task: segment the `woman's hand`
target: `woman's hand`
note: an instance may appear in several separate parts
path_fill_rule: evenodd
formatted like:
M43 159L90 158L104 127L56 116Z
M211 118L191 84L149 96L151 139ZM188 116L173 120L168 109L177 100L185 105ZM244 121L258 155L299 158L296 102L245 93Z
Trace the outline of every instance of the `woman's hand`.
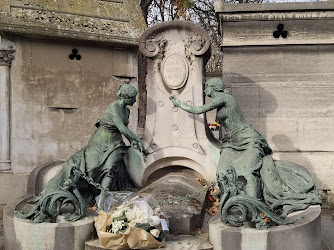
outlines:
M140 140L137 142L139 147L141 150L141 151L145 151L144 144L142 140Z
M149 154L148 151L145 150L143 141L140 138L138 141L134 140L131 143L131 147L135 148L136 149L141 152L144 156L147 156Z
M175 107L180 107L181 105L181 103L179 99L174 95L172 96L169 97L169 98L172 102Z

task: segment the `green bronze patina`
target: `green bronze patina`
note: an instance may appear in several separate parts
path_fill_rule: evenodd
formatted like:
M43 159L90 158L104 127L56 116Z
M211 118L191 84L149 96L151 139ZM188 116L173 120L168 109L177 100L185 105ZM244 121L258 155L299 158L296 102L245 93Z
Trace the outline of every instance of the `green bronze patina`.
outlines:
M197 114L201 114L215 109L217 110L216 121L225 128L225 135L222 141L221 154L217 171L217 182L222 193L220 199L220 217L223 222L235 226L241 226L247 221L253 221L258 229L265 229L271 225L276 225L289 224L297 221L287 218L287 214L297 210L306 209L309 205L321 204L321 200L314 182L310 174L300 167L292 163L273 160L271 155L272 151L265 139L254 129L247 124L235 99L225 88L223 81L216 78L207 81L205 85L205 94L209 97L213 98L211 102L199 107L191 106L182 103L174 96L169 97L174 105L190 113Z
M67 204L71 204L74 208L74 212L66 215L65 219L69 221L75 221L85 217L88 204L94 201L94 198L101 192L100 204L104 203L105 195L111 191L127 190L136 188L136 185L131 178L128 172L123 158L128 148L123 141L122 134L131 142L131 146L146 154L142 140L127 127L129 120L130 111L128 105L132 106L136 100L137 90L132 86L128 84L122 84L118 86L117 96L120 98L108 106L103 117L97 120L96 125L97 129L90 138L88 145L72 156L63 165L62 172L51 180L39 196L33 199L34 207L30 212L26 213L15 211L16 217L29 219L36 223L39 223L47 220L54 221L61 207Z

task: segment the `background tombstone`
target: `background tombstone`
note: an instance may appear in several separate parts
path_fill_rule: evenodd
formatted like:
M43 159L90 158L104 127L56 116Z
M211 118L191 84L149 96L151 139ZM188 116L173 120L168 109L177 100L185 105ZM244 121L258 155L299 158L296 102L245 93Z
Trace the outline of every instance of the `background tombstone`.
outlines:
M183 21L172 21L159 24L145 31L140 40L140 50L146 58L147 67L146 84L147 97L146 110L146 120L143 141L150 154L145 161L140 163L142 167L137 166L140 159L136 158L134 150L129 152L129 162L134 176L139 184L143 183L155 172L166 167L176 166L192 169L207 180L215 180L216 167L219 154L219 147L210 133L206 131L207 127L205 115L194 116L174 107L168 96L176 95L184 102L190 105L198 106L203 105L203 84L205 80L204 68L209 56L210 39L205 31L192 23ZM165 172L170 170L166 168Z

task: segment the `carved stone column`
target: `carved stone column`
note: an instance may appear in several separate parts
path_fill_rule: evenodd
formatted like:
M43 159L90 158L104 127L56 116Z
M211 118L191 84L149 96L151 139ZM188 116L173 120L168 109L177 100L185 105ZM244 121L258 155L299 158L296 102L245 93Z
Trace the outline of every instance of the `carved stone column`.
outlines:
M11 63L14 58L15 46L12 42L2 38L0 46L0 130L0 170L11 170L10 157L10 69Z

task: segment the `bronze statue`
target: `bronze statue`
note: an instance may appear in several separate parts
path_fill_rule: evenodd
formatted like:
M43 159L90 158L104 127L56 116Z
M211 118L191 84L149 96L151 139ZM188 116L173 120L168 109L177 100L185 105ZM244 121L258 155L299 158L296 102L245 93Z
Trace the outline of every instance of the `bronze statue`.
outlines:
M97 128L89 140L88 145L72 156L63 165L62 172L51 180L39 196L33 199L34 205L33 209L28 213L16 211L16 216L20 218L30 219L34 222L39 223L48 220L54 221L61 207L66 204L71 204L74 208L73 213L67 214L64 218L69 221L75 221L81 218L85 217L88 203L94 202L94 197L101 193L100 203L102 205L106 194L111 191L127 190L137 188L135 183L131 178L128 172L123 158L127 150L127 146L123 143L122 134L128 139L132 146L146 154L142 140L127 127L129 120L130 111L128 105L132 106L136 100L137 90L132 85L126 84L122 84L118 86L117 95L119 99L108 106L102 118L97 120L96 125ZM101 209L100 205L97 209Z
M294 211L304 209L313 204L321 204L321 200L314 182L309 173L295 164L287 162L273 160L271 155L272 151L267 142L254 128L247 124L235 99L225 88L224 82L217 78L208 80L205 84L205 94L213 99L211 102L199 107L191 106L182 103L174 96L169 97L174 105L188 112L195 114L201 114L215 109L217 110L216 121L225 128L225 134L222 143L221 154L217 171L217 181L222 193L220 199L220 214L223 222L236 226L241 226L246 221L250 221L255 222L257 228L264 229L271 225L276 225L293 223L295 220L286 218L288 214Z

